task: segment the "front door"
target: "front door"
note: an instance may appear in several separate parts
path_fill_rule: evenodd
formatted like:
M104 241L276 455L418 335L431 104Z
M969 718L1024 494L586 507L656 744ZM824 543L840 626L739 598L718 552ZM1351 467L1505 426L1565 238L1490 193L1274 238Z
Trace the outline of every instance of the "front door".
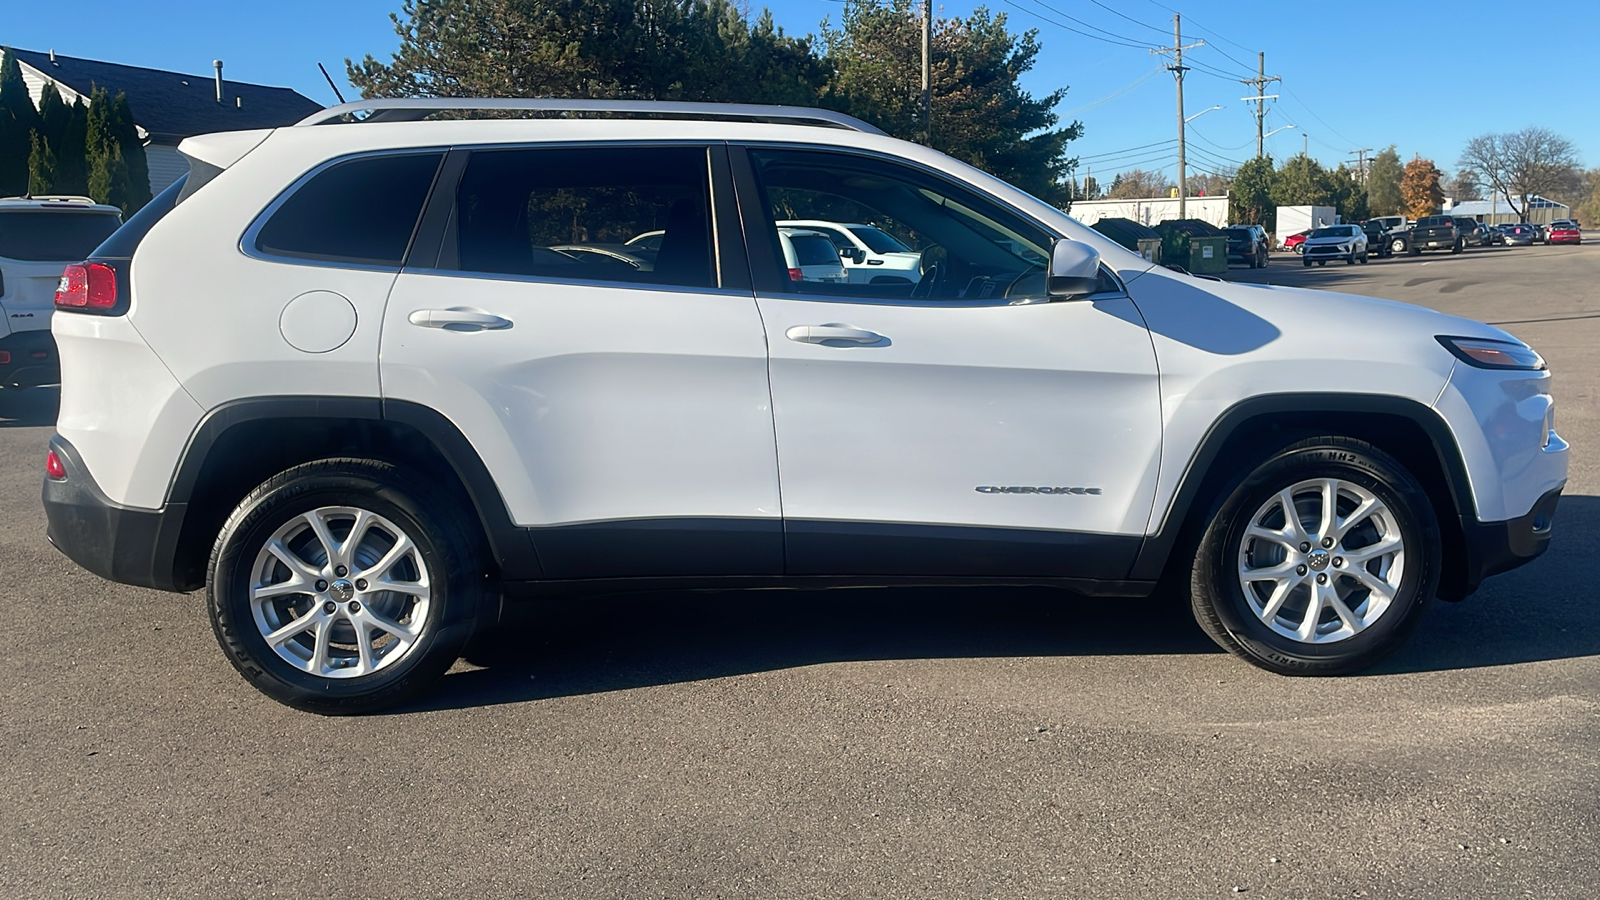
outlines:
M444 222L436 261L412 259L396 283L385 314L381 372L384 401L418 403L442 412L462 431L485 462L516 524L529 528L546 578L781 573L782 546L774 440L766 373L765 340L741 251L717 230L734 224L729 190L714 194L713 160L725 170L721 146L610 146L483 149L471 152L455 184L443 184L423 223ZM654 250L627 241L648 232L665 232ZM745 283L730 287L725 272L742 273Z
M790 574L1012 576L1124 579L1149 524L1161 435L1156 362L1151 341L1134 306L1108 273L1103 292L1087 300L1049 301L1043 269L1052 238L1040 225L941 175L890 160L845 152L755 147L737 166L750 243L751 264L767 336ZM922 253L917 283L836 285L783 279L765 239L778 219L871 223Z

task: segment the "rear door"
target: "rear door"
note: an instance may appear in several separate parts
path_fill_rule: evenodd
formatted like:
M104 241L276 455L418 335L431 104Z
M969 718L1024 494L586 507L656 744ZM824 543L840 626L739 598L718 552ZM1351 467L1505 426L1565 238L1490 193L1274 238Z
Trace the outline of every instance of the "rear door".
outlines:
M1114 278L1105 275L1102 293L1086 301L1049 302L1044 264L1053 235L996 202L930 171L885 158L842 151L755 147L734 156L758 302L767 333L789 570L791 574L1125 577L1150 517L1161 436L1156 360L1144 321ZM923 254L925 272L917 285L793 282L783 277L772 209L792 210L799 219L877 223Z
M83 260L120 225L120 218L113 212L42 206L34 208L0 209L0 306L8 331L48 330L53 307L54 294L65 265Z
M413 254L390 295L384 321L381 378L386 410L413 403L441 412L467 437L492 474L513 522L530 530L546 578L695 575L776 575L782 572L782 544L774 436L767 382L765 337L754 301L721 144L593 145L454 150L425 215L418 245L435 251ZM659 249L648 269L606 265L582 246L619 244L660 232Z

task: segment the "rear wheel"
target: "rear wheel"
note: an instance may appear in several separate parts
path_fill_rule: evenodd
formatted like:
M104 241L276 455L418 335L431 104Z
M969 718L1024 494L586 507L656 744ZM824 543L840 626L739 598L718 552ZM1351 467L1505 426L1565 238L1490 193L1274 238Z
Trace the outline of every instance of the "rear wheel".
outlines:
M1439 532L1432 507L1418 481L1395 460L1365 442L1339 437L1317 437L1292 445L1261 464L1228 496L1206 527L1191 569L1192 606L1197 622L1219 645L1258 666L1282 674L1333 675L1359 670L1393 651L1415 625L1437 584L1441 550Z
M1390 241L1390 249L1391 253L1400 253L1406 251L1406 245L1404 239L1397 238Z
M297 466L266 481L242 501L225 524L212 552L208 596L213 629L229 661L256 689L289 706L325 714L364 713L403 702L432 684L455 660L473 628L483 593L483 577L473 530L453 498L435 486L389 464L359 459L330 459Z

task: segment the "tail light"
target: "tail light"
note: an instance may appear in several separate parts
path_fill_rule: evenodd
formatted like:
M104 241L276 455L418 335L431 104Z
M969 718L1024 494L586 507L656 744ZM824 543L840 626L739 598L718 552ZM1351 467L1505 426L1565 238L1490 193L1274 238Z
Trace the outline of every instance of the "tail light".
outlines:
M47 478L58 481L64 480L68 477L62 461L56 450L52 449L47 453L45 464Z
M788 268L789 279L794 282L799 282L803 280L803 271L799 268Z
M63 272L56 291L54 300L56 309L108 313L119 310L119 298L123 293L119 285L119 273L112 266L102 262L86 262L67 266Z

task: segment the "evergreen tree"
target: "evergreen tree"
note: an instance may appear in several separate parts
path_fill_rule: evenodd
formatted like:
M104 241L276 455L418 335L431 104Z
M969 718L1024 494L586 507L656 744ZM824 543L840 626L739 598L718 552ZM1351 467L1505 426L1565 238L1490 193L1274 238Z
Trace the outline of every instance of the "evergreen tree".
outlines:
M53 82L46 82L42 89L39 104L40 128L39 135L49 143L52 149L58 151L62 146L71 117L71 108L65 103Z
M1375 156L1368 174L1368 203L1370 213L1375 216L1390 216L1402 214L1404 205L1400 187L1403 167L1393 144Z
M112 101L108 117L109 129L120 150L127 165L129 176L127 203L124 209L125 217L136 211L151 200L148 164L142 141L138 137L137 130L126 94L119 92Z
M1272 197L1275 204L1281 206L1319 205L1324 206L1333 205L1333 198L1326 170L1315 160L1304 154L1299 154L1287 161L1276 175Z
M108 150L96 156L91 165L88 181L88 195L98 203L112 205L123 209L125 219L128 214L130 188L128 167L119 145L112 143Z
M54 189L57 193L82 196L88 193L86 148L88 110L80 96L69 109L60 142L51 144L56 160L56 171Z
M50 147L49 142L41 137L37 131L30 135L31 148L28 163L29 184L28 194L35 196L55 193L56 169L56 158Z
M129 167L115 132L114 103L106 90L97 88L91 94L87 115L85 146L87 170L87 194L97 202L117 206L122 209L126 217L130 212L131 189Z
M922 121L920 83L920 28L911 0L847 0L839 28L824 26L821 38L833 74L822 102L863 119L902 139L930 142L932 147L991 173L1047 201L1059 204L1069 199L1065 181L1075 162L1066 156L1067 145L1083 133L1079 122L1061 128L1054 109L1067 93L1063 88L1037 99L1020 88L1020 77L1032 68L1041 48L1034 30L1016 36L1009 31L1005 15L993 15L981 6L965 19L941 18L932 23L932 124Z
M23 80L18 62L8 48L0 52L0 196L20 195L25 192L28 184L28 163L31 150L31 135L43 127Z
M1330 191L1330 199L1345 223L1364 222L1369 216L1369 205L1367 188L1347 165L1341 164L1337 169L1329 173L1326 180Z
M1241 165L1231 185L1230 204L1230 220L1236 224L1260 224L1270 232L1276 231L1276 204L1273 200L1278 175L1271 157L1257 157Z

